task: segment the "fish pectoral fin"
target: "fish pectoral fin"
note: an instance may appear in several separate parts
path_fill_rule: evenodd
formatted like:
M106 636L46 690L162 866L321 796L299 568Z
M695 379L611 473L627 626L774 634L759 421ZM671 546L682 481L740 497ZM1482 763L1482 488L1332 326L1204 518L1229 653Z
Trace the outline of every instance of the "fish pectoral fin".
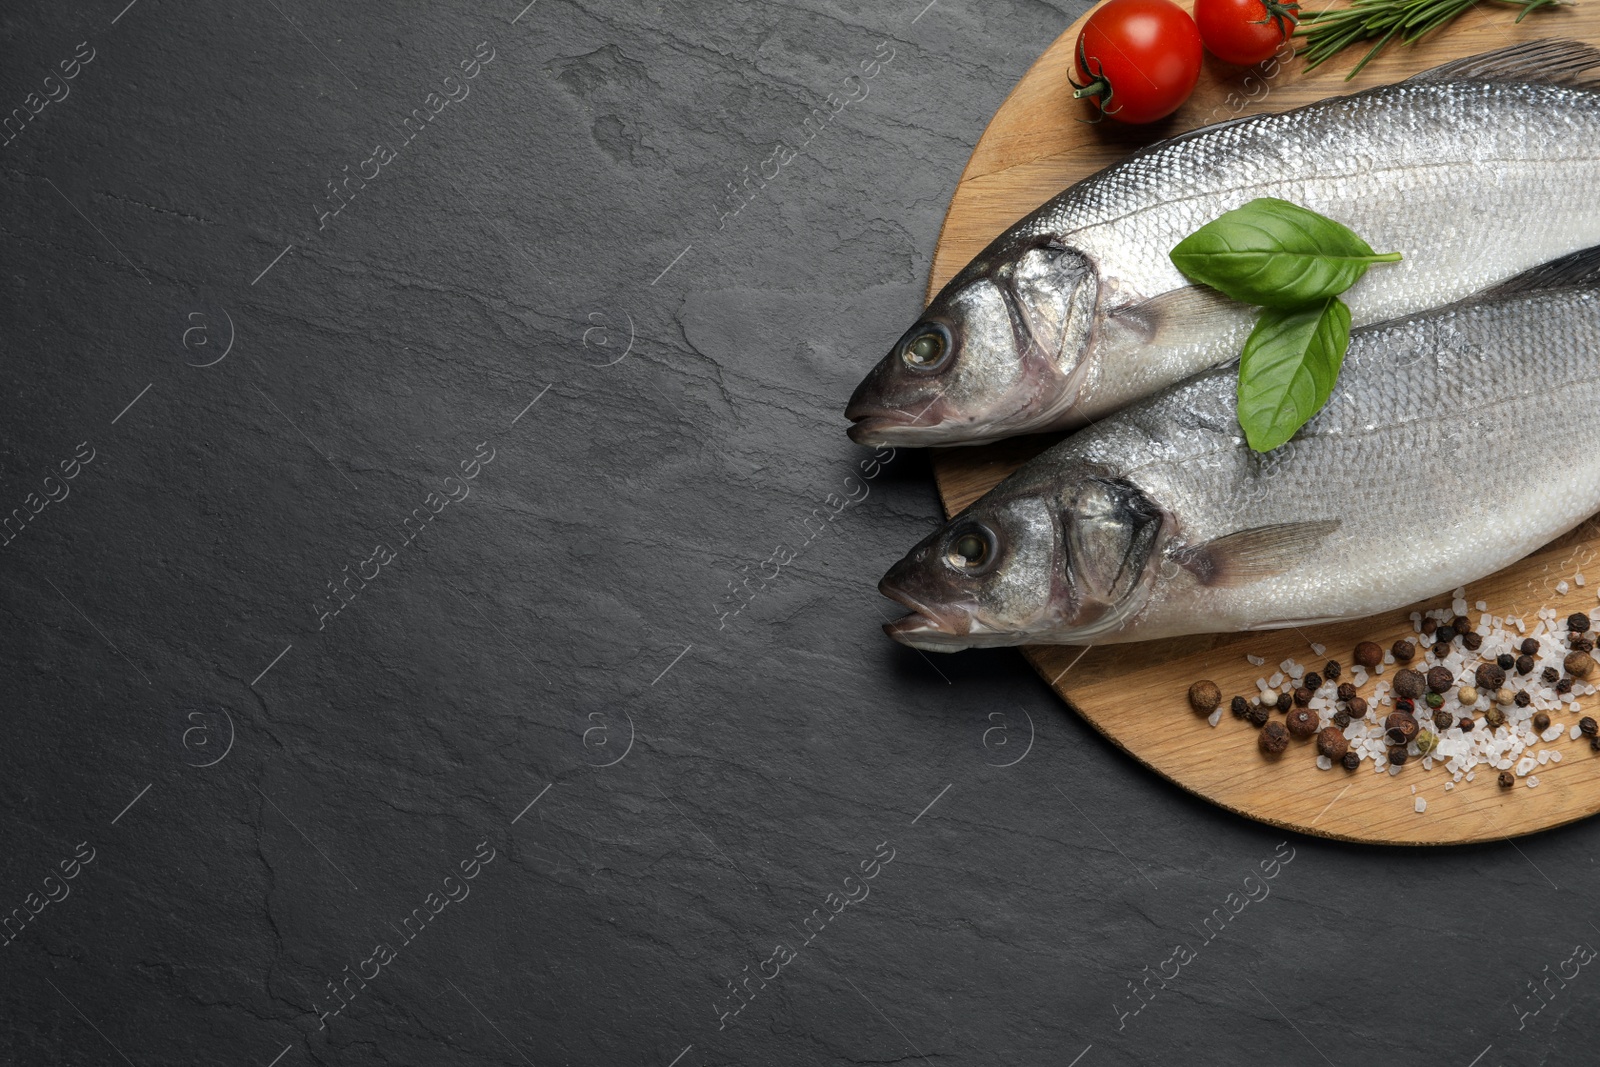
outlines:
M1348 621L1348 616L1331 616L1329 617L1269 620L1254 624L1245 629L1253 631L1276 630L1280 629L1326 625L1339 622Z
M1117 309L1108 316L1108 324L1130 333L1142 343L1163 346L1178 346L1213 337L1226 331L1239 315L1239 305L1217 291L1207 287L1191 285L1172 290Z
M1494 82L1520 82L1594 88L1600 87L1600 78L1588 72L1600 66L1600 50L1580 41L1562 38L1548 38L1514 45L1449 62L1422 72L1406 80L1413 82L1489 81Z
M1267 525L1239 531L1179 551L1175 557L1178 564L1193 573L1202 585L1214 587L1237 587L1283 573L1302 561L1341 526L1340 520L1332 519Z
M1566 288L1594 287L1600 280L1600 247L1591 247L1570 254L1529 269L1489 288L1469 299L1496 297Z

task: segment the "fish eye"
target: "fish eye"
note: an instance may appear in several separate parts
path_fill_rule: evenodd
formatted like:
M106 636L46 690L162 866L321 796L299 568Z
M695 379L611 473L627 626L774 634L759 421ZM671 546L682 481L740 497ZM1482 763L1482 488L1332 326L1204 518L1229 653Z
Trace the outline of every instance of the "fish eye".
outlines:
M951 351L947 331L935 324L928 324L904 343L902 350L902 361L913 370L932 370L942 366Z
M995 554L994 538L991 532L982 526L974 525L956 531L948 542L945 557L947 564L959 572L974 573L981 571L990 563Z

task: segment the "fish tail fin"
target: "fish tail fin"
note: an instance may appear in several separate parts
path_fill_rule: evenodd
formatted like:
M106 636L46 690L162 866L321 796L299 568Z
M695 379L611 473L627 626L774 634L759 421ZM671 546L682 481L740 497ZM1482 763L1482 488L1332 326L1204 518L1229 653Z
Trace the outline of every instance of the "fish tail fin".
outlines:
M1600 287L1600 245L1580 250L1536 266L1482 291L1471 299L1494 298L1550 290Z
M1565 38L1547 38L1518 44L1449 62L1422 72L1407 80L1414 83L1475 81L1531 83L1600 89L1600 73L1590 73L1600 67L1600 50L1584 42Z

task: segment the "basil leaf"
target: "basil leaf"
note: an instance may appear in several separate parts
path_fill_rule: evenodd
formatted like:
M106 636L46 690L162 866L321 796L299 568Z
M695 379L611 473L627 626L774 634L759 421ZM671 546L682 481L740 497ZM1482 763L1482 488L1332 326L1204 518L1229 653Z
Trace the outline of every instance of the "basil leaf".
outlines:
M1251 449L1265 453L1284 443L1325 405L1331 395L1348 345L1351 319L1348 307L1334 296L1315 305L1291 310L1264 308L1242 350L1238 387L1238 418Z
M1399 261L1400 253L1377 254L1362 238L1340 223L1286 201L1272 198L1258 198L1217 218L1183 240L1169 253L1173 264L1186 276L1243 302L1277 308L1299 307L1338 295L1360 278L1372 263Z

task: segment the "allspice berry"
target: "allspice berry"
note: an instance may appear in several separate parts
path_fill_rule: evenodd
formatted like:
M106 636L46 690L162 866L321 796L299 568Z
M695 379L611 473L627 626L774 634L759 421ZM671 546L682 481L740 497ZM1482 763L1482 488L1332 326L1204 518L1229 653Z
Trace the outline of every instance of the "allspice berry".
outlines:
M1535 713L1532 717L1531 723L1535 732L1541 733L1549 728L1551 720L1549 714L1541 710Z
M1261 751L1268 755L1279 755L1287 749L1289 741L1288 731L1280 722L1273 720L1263 726L1258 737L1258 741Z
M1569 631L1575 633L1582 633L1587 631L1590 627L1590 618L1586 613L1579 612L1569 615L1567 622Z
M1298 738L1304 739L1310 737L1317 732L1319 720L1318 714L1306 708L1296 708L1289 712L1286 719L1286 726L1290 734Z
M1425 676L1428 690L1434 693L1442 693L1447 692L1454 682L1454 676L1448 669L1441 666L1436 666L1429 669Z
M1321 730L1317 735L1317 747L1320 755L1326 756L1332 761L1342 760L1349 748L1348 742L1342 731L1335 727L1331 726Z
M1381 664L1383 656L1383 650L1376 643L1369 641L1362 641L1355 646L1353 653L1354 661L1359 665L1369 670Z
M1570 653L1564 658L1563 665L1567 673L1579 678L1587 678L1594 668L1594 660L1587 652L1575 651Z
M1497 691L1505 682L1505 671L1496 664L1492 663L1483 663L1476 668L1475 677L1479 688L1491 691Z
M1346 702L1350 715L1354 718L1364 718L1368 712L1368 702L1363 698L1358 696L1350 699Z
M1308 705L1314 694L1312 690L1304 686L1300 686L1294 690L1292 699L1295 705L1303 708Z
M1524 653L1517 658L1515 662L1515 667L1518 674L1525 676L1529 674L1533 671L1535 664L1535 660L1531 655Z
M1470 651L1476 651L1481 647L1483 640L1483 636L1474 631L1463 634L1462 639L1463 646Z
M1464 715L1456 724L1463 733L1467 733L1472 731L1476 724L1472 718Z
M1405 639L1399 639L1392 645L1391 652L1397 663L1408 663L1415 657L1415 646L1412 641Z
M1397 711L1387 716L1385 720L1386 737L1391 745L1403 745L1413 740L1418 734L1420 727L1415 717L1407 712Z
M1501 788L1509 788L1514 785L1515 779L1510 770L1504 770L1499 773L1497 781Z
M1192 684L1188 691L1188 699L1191 706L1197 714L1209 716L1220 705L1222 697L1219 687L1211 680L1200 680Z
M1422 697L1426 687L1426 680L1420 672L1408 669L1403 669L1396 674L1393 684L1393 689L1396 695L1408 699L1416 699Z

